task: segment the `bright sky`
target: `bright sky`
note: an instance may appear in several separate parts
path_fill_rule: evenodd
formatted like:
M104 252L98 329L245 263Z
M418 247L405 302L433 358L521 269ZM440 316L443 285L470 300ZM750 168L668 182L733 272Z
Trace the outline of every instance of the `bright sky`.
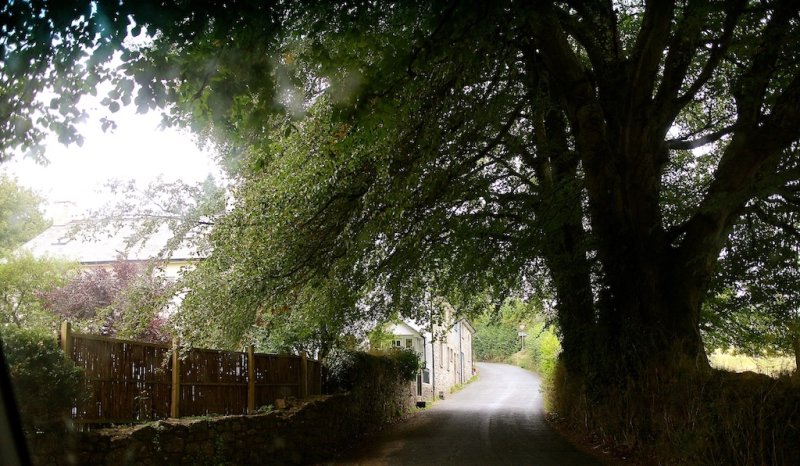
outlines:
M125 181L134 179L143 187L160 176L165 181L185 180L188 184L203 181L210 173L219 181L220 171L213 159L212 152L199 150L190 133L173 129L159 130L160 114L155 111L136 115L134 106L124 107L117 113L110 115L118 125L116 130L104 132L100 129L99 118L107 112L95 107L86 108L91 118L79 128L86 141L81 148L76 145L65 147L54 137L48 140L46 156L50 161L49 165L43 166L23 157L19 157L0 166L0 171L16 177L21 184L34 190L51 202L73 201L80 210L98 207L109 198L103 187L108 180L117 179Z

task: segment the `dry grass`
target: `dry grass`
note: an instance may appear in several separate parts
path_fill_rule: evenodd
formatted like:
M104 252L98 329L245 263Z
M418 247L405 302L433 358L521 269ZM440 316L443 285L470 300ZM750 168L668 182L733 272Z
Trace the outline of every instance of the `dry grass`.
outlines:
M582 377L569 374L560 363L556 369L553 390L549 393L554 415L572 429L584 435L592 444L602 445L619 458L635 458L636 464L693 465L800 465L800 391L789 377L771 378L765 375L749 373L738 374L725 371L696 371L691 360L668 371L653 369L642 371L638 377L591 385Z
M738 373L750 371L775 377L791 374L796 368L794 359L789 357L753 357L734 353L730 351L724 351L717 350L708 356L711 366L717 369Z

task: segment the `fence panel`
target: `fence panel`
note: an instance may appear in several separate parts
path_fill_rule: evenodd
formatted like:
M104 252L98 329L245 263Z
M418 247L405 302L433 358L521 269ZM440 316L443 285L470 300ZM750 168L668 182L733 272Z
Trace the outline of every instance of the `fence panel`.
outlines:
M231 415L236 414L247 414L247 399L248 391L247 366L247 353L200 349L192 349L180 363L180 415L193 416L211 414Z
M321 385L322 379L322 367L320 361L308 360L307 380L308 388L308 394L313 395L322 394L322 389Z
M256 353L254 357L255 377L255 402L256 408L266 405L273 404L277 398L298 397L300 384L300 358L296 356L281 356Z
M169 418L172 411L173 365L177 363L176 394L180 416L248 414L248 398L253 402L253 408L273 404L277 398L299 397L301 393L301 374L306 373L306 383L308 395L321 394L321 363L298 356L224 351L192 348L177 362L172 360L173 348L169 345L145 343L76 333L72 333L69 324L64 324L60 336L61 346L79 367L83 368L88 396L86 402L72 408L72 416L76 422L84 425L134 422ZM249 366L251 357L253 381L250 385ZM304 360L307 366L304 372L301 367Z
M79 367L84 368L84 377L88 399L73 409L73 417L80 422L91 423L130 422L166 418L169 414L170 403L171 369L168 363L170 348L164 345L157 345L85 335L73 334L71 338L71 357Z

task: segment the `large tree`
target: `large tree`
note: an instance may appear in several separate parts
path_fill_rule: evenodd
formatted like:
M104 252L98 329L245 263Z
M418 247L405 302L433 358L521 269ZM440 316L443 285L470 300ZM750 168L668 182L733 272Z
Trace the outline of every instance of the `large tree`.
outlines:
M205 2L200 6L182 2L93 2L81 11L18 1L0 10L4 23L2 89L14 127L2 133L7 141L30 145L37 126L12 93L27 80L59 88L49 69L74 77L107 59L110 45L122 49L120 72L107 102L111 109L132 101L143 110L173 102L167 122L187 123L220 143L232 175L239 180L233 212L217 229L215 254L203 265L210 273L231 278L223 287L207 287L234 303L216 310L235 313L238 336L260 317L300 301L308 308L383 303L411 312L435 275L437 289L455 299L475 292L520 290L543 271L555 291L566 366L575 373L610 374L669 364L685 357L705 366L700 315L722 251L743 237L731 234L749 208L768 201L791 207L796 200L800 78L798 4L793 0L688 2L537 2L523 7L510 2L306 2ZM93 57L74 68L62 67L61 43ZM129 17L152 37L142 45L123 44ZM69 95L54 104L69 124ZM22 75L11 63L28 70L35 61L38 74ZM63 18L83 14L78 23Z
M258 249L224 241L209 266L221 271L255 271L240 288L264 297L283 297L299 286L332 287L363 296L377 289L397 306L413 302L427 284L421 278L436 272L449 291L521 288L532 275L545 268L555 289L566 364L576 372L629 370L645 365L667 365L680 354L705 364L700 327L701 310L721 253L737 222L753 203L775 198L793 200L798 130L797 6L792 2L745 2L547 4L527 8L449 3L378 8L372 3L310 8L228 33L210 23L200 42L219 42L221 33L233 37L203 80L182 82L180 89L207 104L204 121L246 155L240 159L241 204L225 227L249 238L260 238ZM291 109L299 121L275 123L267 117L277 102ZM280 28L274 43L246 33ZM194 44L181 53L196 57L205 47ZM258 68L273 72L266 81Z

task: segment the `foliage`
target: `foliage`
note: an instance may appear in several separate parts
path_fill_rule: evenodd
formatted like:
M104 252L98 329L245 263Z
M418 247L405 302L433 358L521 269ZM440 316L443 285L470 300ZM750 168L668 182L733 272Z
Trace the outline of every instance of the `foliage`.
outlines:
M9 115L1 136L7 148L36 138L33 115L42 111L45 124L54 113L32 103L34 95L57 79L44 72L50 64L65 75L54 103L67 116L84 84L69 80L97 63L65 68L65 52L78 65L81 53L100 58L111 46L121 49L121 69L106 103L111 110L132 100L142 110L174 103L166 122L188 125L218 143L233 181L231 211L213 228L214 253L198 269L184 319L202 335L237 346L264 320L302 318L337 336L346 323L419 313L425 294L434 288L453 304L479 294L498 298L543 287L552 289L566 370L585 381L583 394L615 400L614 389L659 370L680 372L684 359L708 371L700 325L726 327L739 320L723 306L705 306L707 296L738 297L746 282L752 301L739 316L764 314L766 325L776 324L785 299L772 299L770 280L752 277L771 235L747 235L738 230L754 207L764 211L759 220L791 244L797 203L800 78L800 4L794 0L690 2L536 2L524 6L511 2L404 2L384 5L373 2L236 2L167 2L103 3L74 25L63 18L81 12L16 1L0 11L20 25L3 39L2 95ZM122 44L128 17L151 33L151 43L135 47ZM659 413L636 411L645 426ZM748 262L742 268L724 262L737 256ZM785 261L766 270L784 270ZM226 327L213 326L224 315Z
M781 21L795 10L788 3L778 2L766 9L749 11L735 5L637 9L623 4L614 12L586 7L568 13L546 4L528 9L429 4L375 10L365 6L342 10L315 5L240 20L274 40L260 43L244 33L226 41L230 57L218 62L214 73L163 82L179 96L174 121L191 117L194 126L207 129L226 147L231 174L239 181L233 212L219 227L208 273L238 277L216 301L235 303L239 322L225 339L244 334L263 310L289 308L303 315L322 294L330 312L353 308L366 297L411 313L434 270L448 294L526 288L545 266L557 291L560 326L571 367L596 370L597 353L623 356L611 366L638 364L674 345L697 356L702 352L697 326L701 298L707 289L721 248L746 201L773 194L786 183L773 175L792 167L778 163L796 138L789 121L795 117L783 103L792 99L794 70L789 50L774 46L766 56L753 53L760 43L792 43L796 27ZM221 39L217 23L178 36L169 29L140 57L123 66L132 73L169 58L179 66L208 57L207 46ZM702 146L708 153L694 163L685 150ZM609 30L602 40L587 32L587 23ZM215 19L226 25L236 12L215 10ZM646 126L630 119L644 111L654 116ZM649 47L635 47L637 37L658 37ZM738 141L771 140L754 151ZM627 73L635 63L648 66L647 73ZM595 344L612 344L607 352L586 351ZM275 71L266 81L256 67ZM727 167L748 165L752 170L740 173ZM709 50L695 46L704 41L714 44ZM725 30L721 36L708 36L710 30ZM597 120L606 130L594 131Z
M527 331L529 336L525 338L524 358L522 366L536 371L542 376L546 392L550 392L553 388L552 383L554 373L562 348L558 338L552 327L540 322L530 326Z
M769 356L759 355L749 356L737 352L729 351L716 350L713 352L709 353L709 362L713 368L729 372L738 372L736 373L749 372L763 374L776 378L786 375L792 374L796 368L795 358L781 356Z
M50 330L57 328L56 318L47 309L42 300L42 295L52 291L65 283L71 273L75 271L76 265L69 262L46 258L37 258L25 251L3 257L0 261L0 324L12 324L18 327L31 329Z
M415 380L418 372L421 367L421 362L419 359L419 355L412 349L402 348L404 349L394 349L388 353L388 357L396 362L398 376L404 380Z
M133 180L127 182L111 181L106 184L106 194L111 200L101 207L89 213L90 222L85 222L75 234L92 237L113 232L126 231L126 251L134 248L162 229L167 229L171 236L158 253L156 259L168 259L178 248L190 248L198 258L203 258L209 253L211 246L208 242L208 232L225 210L226 194L225 187L210 176L202 182L194 184L188 184L182 181L168 182L159 179L142 187Z
M410 381L415 379L420 366L419 357L415 352L403 349L392 349L387 351L379 351L368 353L357 351L337 351L333 353L326 363L327 370L324 382L328 393L351 390L363 384L372 376L385 379L389 377L393 381L385 380L390 386L403 381ZM377 385L381 383L373 380L370 384Z
M132 261L118 260L108 268L103 267L86 270L76 275L68 282L61 287L49 291L43 294L44 306L55 315L62 319L70 320L84 327L89 331L103 335L139 339L147 341L166 341L169 337L164 319L160 314L166 307L171 297L166 280L149 267Z
M385 350L391 348L393 345L394 335L389 329L388 325L377 325L367 334L370 348Z
M18 327L52 330L56 325L53 316L42 307L41 294L61 285L75 265L62 260L47 258L37 258L25 250L14 250L50 226L41 210L42 198L30 190L22 187L13 179L0 174L0 325L12 324Z
M475 322L475 333L473 339L473 349L477 360L486 361L504 361L514 353L520 350L520 339L518 335L518 329L514 326L481 322Z
M115 58L128 61L139 57L137 41L125 41L129 36L141 38L146 23L152 33L182 24L188 29L195 27L190 23L179 20L190 11L182 7L182 2L169 1L157 4L142 2L98 2L92 1L48 2L5 2L0 8L0 22L6 26L0 45L0 122L0 138L3 142L0 162L20 152L44 163L44 137L54 133L62 144L83 144L83 137L76 127L86 116L85 111L78 108L81 97L87 94L97 95L102 82L116 78L117 88L112 90L105 101L111 114L119 110L120 104L135 104L140 112L166 104L167 94L160 81L150 82L156 74L170 73L176 70L163 62L130 73L145 85L136 87L132 79L116 75L110 62ZM103 119L103 129L114 128L114 120L107 117ZM137 25L130 22L136 16Z
M50 40L31 50L44 64L67 53L92 55L81 70L95 77L110 48L122 49L120 74L107 76L116 85L105 103L112 109L132 101L142 110L174 103L167 122L189 124L220 144L236 182L234 210L214 238L218 251L207 268L241 278L218 297L252 294L246 301L232 299L240 324L233 333L244 335L260 313L321 293L330 305L353 305L366 296L411 312L433 271L449 293L503 292L528 287L545 269L557 294L559 318L570 367L588 371L597 353L623 356L611 366L643 363L672 345L697 356L703 350L696 324L720 252L749 201L775 198L791 201L797 116L790 104L797 91L795 3L776 1L754 9L738 3L594 7L588 5L568 10L547 2L524 8L462 3L410 3L382 9L368 3L343 7L308 1L294 4L191 5L162 3L157 16L147 3L104 5L71 27L63 18L82 9L29 11L38 7L13 5L2 11L20 23L7 40L6 52L14 59L22 43L39 34L74 38L85 47L58 47ZM8 67L5 89L29 80L32 93L54 83L50 73L20 74ZM136 34L146 28L153 39L145 43L123 43L129 17ZM36 127L22 125L11 141L35 140ZM25 105L8 107L22 120L36 107L27 93ZM69 78L74 72L55 60L52 66ZM56 102L68 114L74 102L66 97ZM595 344L611 344L607 352L585 352ZM77 95L85 88L75 85L65 95ZM687 152L702 147L703 156ZM312 298L296 307L308 309Z
M18 185L17 181L0 174L0 255L6 255L12 250L29 240L47 228L50 224L44 217L41 211L42 199L32 191Z
M554 372L562 348L554 326L549 322L541 299L524 300L516 297L506 299L497 309L486 309L484 313L476 322L476 332L473 338L473 345L477 357L485 357L489 360L511 363L536 372L542 376L545 395L553 389ZM518 332L525 332L524 342L519 336Z
M747 212L736 226L720 259L720 267L723 273L718 275L711 290L712 295L705 305L706 322L703 328L708 346L715 349L733 348L746 354L755 355L791 354L800 363L800 289L796 285L800 279L800 236L785 234L780 225L794 228L796 212L786 210L785 201L774 198L755 202L748 206ZM770 204L779 208L770 208Z
M69 416L69 410L82 395L82 386L81 371L64 355L52 335L38 331L17 328L16 326L4 324L0 328L3 350L14 387L16 398L20 408L25 430L43 429Z

